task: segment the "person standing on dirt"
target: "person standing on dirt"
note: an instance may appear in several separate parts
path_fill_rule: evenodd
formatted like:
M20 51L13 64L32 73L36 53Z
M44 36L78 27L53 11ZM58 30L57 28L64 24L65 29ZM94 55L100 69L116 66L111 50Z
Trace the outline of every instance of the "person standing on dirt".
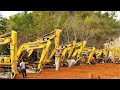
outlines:
M100 57L99 55L98 59L98 63L102 62L101 58Z
M25 64L21 59L20 62L20 67L23 78L27 78L26 69Z
M109 56L106 62L109 63L111 62L111 56Z
M58 71L60 66L60 60L61 54L61 50L57 50L57 52L55 54L55 67L56 69L54 70Z
M91 64L95 64L95 57L92 56L91 60Z

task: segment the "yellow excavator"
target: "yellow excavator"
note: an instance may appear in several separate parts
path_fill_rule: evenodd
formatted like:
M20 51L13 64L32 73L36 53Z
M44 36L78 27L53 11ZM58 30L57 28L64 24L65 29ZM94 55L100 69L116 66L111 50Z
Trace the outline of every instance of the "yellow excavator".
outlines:
M111 57L112 61L115 62L115 58L116 48L103 48L102 50L97 52L97 57L101 55L103 52L103 56L104 60L102 61L107 62L108 58Z
M74 50L71 56L68 61L69 65L69 67L73 66L74 65L80 65L80 61L82 52L84 50L86 43L86 41L80 41L82 42L77 42L75 46Z
M61 66L69 66L67 64L67 60L69 60L70 59L72 55L76 45L76 41L72 41L66 44L61 46L61 48L59 48L61 51L61 55L60 60Z
M74 53L73 53L71 58L74 59L78 59L79 58L80 59L81 54L84 49L85 45L86 45L86 41L84 41L76 43L75 49Z
M91 61L93 56L95 52L95 47L86 47L88 48L84 48L83 53L82 51L81 58L82 56L86 57L85 60L85 62L83 63L90 64L91 64Z
M117 57L115 61L116 64L120 64L120 48L117 49L117 53L116 57Z
M62 62L65 61L65 60L70 58L74 50L76 43L76 41L72 41L62 46L61 47L62 53L60 61Z
M62 54L60 59L61 63L61 66L68 66L69 64L70 62L71 64L71 60L75 59L73 60L79 59L77 58L81 56L80 55L84 47L85 47L86 41L81 41L83 42L76 43L76 41L73 41L66 44L67 45L62 46L62 50L61 48L62 52ZM77 62L77 61L76 60L76 62Z
M95 51L96 55L96 59L99 59L97 58L101 57L102 51L103 50L97 49Z
M24 54L22 52L26 50L28 51L29 50L39 49L41 48L43 49L41 54L40 61L39 59L37 70L40 71L42 70L42 65L45 61L45 58L47 54L51 44L51 41L49 40L41 42L31 42L25 43L20 46L18 50L17 49L17 32L13 31L9 32L11 33L4 34L0 36L0 45L7 44L7 43L10 44L10 55L4 56L6 55L2 55L0 58L0 64L3 68L3 66L7 67L8 65L11 66L12 74L12 76L10 77L14 78L17 74L18 73L17 68L17 62L22 59L21 57L23 56L20 54Z
M104 48L103 50L105 58L106 60L108 58L109 50L109 48Z
M0 66L3 67L4 66L5 67L10 66L11 68L11 72L12 72L10 76L12 76L9 78L14 78L17 73L18 73L17 70L17 32L13 31L10 32L2 35L0 35L0 45L9 44L10 44L10 56L6 56L2 55L0 58Z
M57 50L60 46L59 43L60 45L60 35L62 31L63 30L57 29L55 29L55 30L45 35L44 35L33 42L36 43L41 43L45 40L50 40L52 42L53 39L54 41L54 48L52 49L48 48L50 49L47 49L47 51L45 55L43 64L43 68L48 67L54 67L54 65L53 65L56 61L56 59L54 57L54 56ZM28 57L31 55L34 50L35 49L30 49L28 52ZM38 70L38 71L42 71L43 70L39 70L40 68L39 67L42 67L38 65ZM54 60L52 59L54 58ZM55 62L53 61L55 60ZM41 59L40 60L41 62Z
M57 61L56 60L54 56L58 48L60 48L60 35L62 31L63 30L57 29L55 29L55 30L45 35L44 35L36 40L35 42L38 43L38 42L41 43L44 41L42 40L50 40L52 42L52 40L54 40L54 47L53 49L48 49L48 52L46 54L44 63L44 67L53 67L53 64ZM29 51L29 55L27 56L30 56L34 49L32 49ZM51 46L53 45L53 42L52 45ZM55 62L53 61L55 60ZM51 47L51 48L52 48L53 47ZM53 59L54 57L54 60Z
M100 64L101 61L101 63L105 63L108 59L109 55L110 57L110 52L112 52L111 56L113 56L112 59L113 60L115 59L113 58L115 55L116 50L114 49L113 51L113 48L104 48L102 49L96 49L96 58Z
M25 51L37 49L42 49L41 55L39 60L37 64L38 66L37 67L37 71L42 71L42 65L45 61L45 58L51 45L51 41L49 40L46 41L42 43L37 43L39 42L35 43L37 42L31 42L25 43L21 45L17 52L17 60L21 60L21 55L23 51ZM24 62L29 62L27 61L29 60L24 60ZM27 59L29 57L25 58ZM29 54L29 53L28 52L28 54ZM23 59L23 58L22 57L22 59ZM28 63L28 64L29 64L30 63Z

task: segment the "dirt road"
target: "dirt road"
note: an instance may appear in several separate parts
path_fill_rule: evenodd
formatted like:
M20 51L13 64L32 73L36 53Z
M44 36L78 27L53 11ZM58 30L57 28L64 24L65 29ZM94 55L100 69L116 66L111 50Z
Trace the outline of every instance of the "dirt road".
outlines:
M25 79L89 79L90 75L89 77L90 73L93 73L95 75L100 75L101 79L110 79L115 78L119 79L118 78L120 79L120 64L97 64L95 65L89 65L75 66L70 68L66 67L62 67L61 66L60 71L56 72L58 71L54 71L54 68L45 68L41 73L37 73L33 74L34 73L28 74L27 73L28 77L28 78ZM22 77L21 73L19 74L18 74L16 78L18 79L22 79Z

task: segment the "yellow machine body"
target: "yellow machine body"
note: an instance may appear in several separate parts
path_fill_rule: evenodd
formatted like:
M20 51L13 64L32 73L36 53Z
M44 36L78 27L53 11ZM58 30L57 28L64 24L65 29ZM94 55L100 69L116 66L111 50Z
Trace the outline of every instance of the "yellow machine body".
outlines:
M3 61L5 61L1 64L6 64L4 65L9 64L11 65L12 75L12 77L13 79L18 72L17 71L17 32L12 30L11 32L4 34L0 36L0 45L9 43L10 45L10 56L6 57L7 56L3 57L5 56L1 57L1 60L0 58L1 62L0 63Z
M66 60L71 58L73 52L76 44L76 41L74 41L72 42L67 44L63 46L61 50L62 50L62 54L60 60L61 62L66 61Z
M73 60L74 59L76 59L80 58L82 51L83 51L86 44L86 41L83 41L75 44L77 45L75 46L77 49L76 48L72 55Z
M60 35L62 31L63 30L57 29L56 30L45 35L35 41L36 42L40 42L44 39L47 39L51 41L54 39L54 42L55 46L51 53L50 54L49 56L47 52L45 63L49 63L53 61L51 59L55 53L57 48L60 48ZM49 50L48 49L48 51L49 51Z
M86 54L87 56L87 62L85 63L90 64L90 62L92 58L93 54L94 56L95 51L95 47L87 47L86 49L85 47L82 53L82 54Z
M3 55L1 56L0 57L0 65L2 64L6 64L9 63L7 64L11 63L11 59L10 56L6 56L5 54L5 56Z

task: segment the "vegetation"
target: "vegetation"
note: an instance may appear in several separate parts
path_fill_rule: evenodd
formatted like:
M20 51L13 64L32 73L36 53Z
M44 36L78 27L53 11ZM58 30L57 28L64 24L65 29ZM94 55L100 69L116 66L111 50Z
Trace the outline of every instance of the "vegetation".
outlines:
M0 31L1 35L3 33L9 32L12 30L14 30L18 32L18 45L22 45L21 44L26 42L33 41L38 38L45 34L46 34L56 29L57 28L62 29L63 31L61 35L61 44L67 43L67 42L75 40L79 41L86 40L87 42L87 46L94 46L97 48L101 48L102 46L106 41L106 40L110 40L114 38L112 37L118 37L120 34L120 21L118 21L115 19L116 15L116 12L115 11L111 11L103 13L101 13L101 11L94 12L96 11L34 11L30 13L29 13L26 11L22 12L24 13L19 13L10 17L9 19L5 19L1 17L0 26Z

